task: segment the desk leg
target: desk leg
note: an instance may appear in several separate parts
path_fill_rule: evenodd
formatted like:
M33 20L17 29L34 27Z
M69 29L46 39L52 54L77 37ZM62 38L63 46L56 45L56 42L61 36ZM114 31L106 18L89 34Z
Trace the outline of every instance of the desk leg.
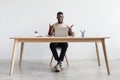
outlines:
M24 43L22 41L21 46L20 57L19 63L19 67L21 67L23 55Z
M105 63L106 61L106 66L108 74L109 76L110 74L109 66L108 62L106 49L105 42L105 38L103 41L102 39L102 44L104 53Z
M18 41L16 40L15 39L14 43L12 56L10 68L10 73L9 73L10 75L11 77L13 72L15 60L17 47Z
M96 50L98 62L99 67L100 65L100 60L98 48L97 42L95 42Z

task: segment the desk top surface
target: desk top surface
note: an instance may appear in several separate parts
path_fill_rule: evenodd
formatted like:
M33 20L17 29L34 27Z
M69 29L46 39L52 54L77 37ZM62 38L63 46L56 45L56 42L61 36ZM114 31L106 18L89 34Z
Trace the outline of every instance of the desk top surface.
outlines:
M10 39L106 39L111 37L83 37L85 38L79 37L70 37L72 36L64 37L39 37L29 36L31 37L27 36L20 36L16 37L10 37Z

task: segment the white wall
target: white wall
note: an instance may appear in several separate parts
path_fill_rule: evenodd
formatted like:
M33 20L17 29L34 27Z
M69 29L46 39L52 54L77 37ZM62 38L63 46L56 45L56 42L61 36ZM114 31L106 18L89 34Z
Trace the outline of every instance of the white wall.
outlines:
M0 47L1 45L0 52L0 59L10 59L12 54L13 42L13 40L9 39L9 37L16 36L32 36L35 29L36 30L37 29L41 35L46 35L48 30L49 25L47 24L56 22L56 13L59 11L63 11L65 16L65 17L64 21L68 23L69 25L74 24L74 31L78 37L79 35L80 37L80 30L86 30L86 37L101 36L110 36L111 38L106 40L106 43L107 51L109 59L120 59L120 49L119 47L120 43L120 39L119 35L120 33L118 28L120 27L120 0L0 0L0 38L1 36L0 43ZM96 59L96 56L95 47L94 43L69 43L69 47L67 53L70 59ZM49 49L49 43L26 43L25 46L24 55L24 59L49 59L51 55L51 53ZM103 53L102 51L101 44L99 44L100 50L100 55L103 59ZM17 51L17 57L19 57L19 49ZM35 28L36 24L38 28ZM18 49L20 47L21 46L19 45Z

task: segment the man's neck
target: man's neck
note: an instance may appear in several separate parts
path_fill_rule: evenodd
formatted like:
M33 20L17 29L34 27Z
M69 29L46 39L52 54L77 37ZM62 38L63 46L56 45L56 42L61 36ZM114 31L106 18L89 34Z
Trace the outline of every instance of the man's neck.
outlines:
M58 22L58 24L62 24L64 22Z

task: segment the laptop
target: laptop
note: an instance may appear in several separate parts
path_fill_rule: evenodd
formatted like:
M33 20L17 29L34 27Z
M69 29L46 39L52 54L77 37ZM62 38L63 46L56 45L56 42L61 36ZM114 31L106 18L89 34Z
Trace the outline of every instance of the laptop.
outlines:
M55 37L67 37L68 35L68 28L66 27L55 27Z

